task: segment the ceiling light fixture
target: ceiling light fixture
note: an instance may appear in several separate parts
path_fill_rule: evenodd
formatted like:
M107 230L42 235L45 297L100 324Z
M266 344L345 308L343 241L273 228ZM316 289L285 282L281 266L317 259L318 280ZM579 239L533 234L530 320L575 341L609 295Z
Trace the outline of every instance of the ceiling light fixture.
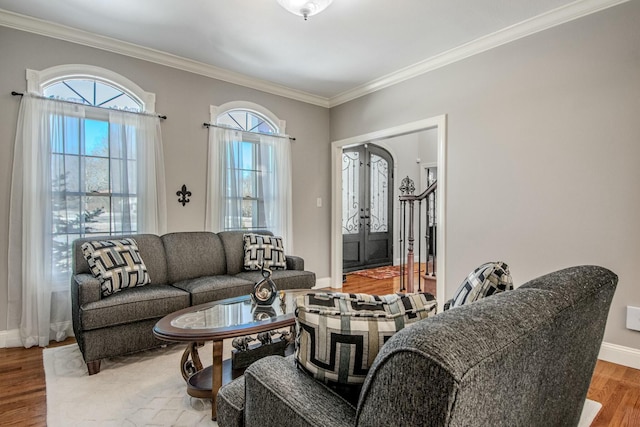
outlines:
M325 9L331 4L333 0L277 0L280 5L291 13L301 16L303 16L305 21L311 16L319 13Z

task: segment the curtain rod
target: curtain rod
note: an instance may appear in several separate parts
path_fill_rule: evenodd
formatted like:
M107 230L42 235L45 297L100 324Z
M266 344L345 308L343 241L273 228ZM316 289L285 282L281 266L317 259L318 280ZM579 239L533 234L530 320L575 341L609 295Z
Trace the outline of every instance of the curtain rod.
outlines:
M167 115L152 114L141 112L136 112L121 110L115 110L120 111L127 113L145 115L156 116L163 120L167 119ZM43 96L35 95L30 95L42 99L50 100L54 100L60 102L64 102L79 105L87 106L86 104L82 104L70 101L52 98L48 98ZM24 93L20 93L12 90L11 95L14 96L24 96ZM104 107L100 107L93 106L91 107L102 108Z
M215 124L208 123L204 122L203 126L208 128L211 127L215 127L223 129L232 130L249 133L268 136L271 136L279 138L287 138L292 141L296 141L296 138L285 134L273 134L261 132L251 131L242 130L233 128L227 126L223 126Z

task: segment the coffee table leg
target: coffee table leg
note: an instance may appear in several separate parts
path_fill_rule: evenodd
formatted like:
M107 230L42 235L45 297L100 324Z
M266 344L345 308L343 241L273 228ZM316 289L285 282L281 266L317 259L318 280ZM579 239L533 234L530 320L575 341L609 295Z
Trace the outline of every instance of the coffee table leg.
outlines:
M186 347L181 358L180 364L182 375L185 381L187 381L191 375L203 369L202 365L197 348L201 347L205 344L201 342L191 342Z
M213 341L213 351L212 374L212 420L216 420L217 414L217 396L218 392L222 385L222 362L223 340Z

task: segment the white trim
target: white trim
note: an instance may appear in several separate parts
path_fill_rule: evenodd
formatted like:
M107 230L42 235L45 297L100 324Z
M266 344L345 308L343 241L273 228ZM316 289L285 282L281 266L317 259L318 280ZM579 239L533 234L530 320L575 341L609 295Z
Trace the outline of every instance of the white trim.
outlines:
M523 21L431 57L412 65L406 67L329 98L329 106L333 107L410 79L445 66L525 37L629 1L630 0L578 0L574 2Z
M2 331L0 331L0 348L7 348L7 345L8 337L11 333L13 331L4 330ZM15 330L16 332L18 331L16 330Z
M316 289L331 288L332 286L332 282L331 277L323 277L325 278L316 279L316 283L314 287L311 289Z
M611 343L603 342L601 346L598 358L602 360L636 369L640 369L640 350Z
M177 56L168 53L80 30L70 27L0 9L0 25L132 57L231 83L315 105L327 108L333 107L423 74L488 50L605 9L624 3L630 0L578 0L572 3L513 25L394 72L332 97L327 98L244 75L211 65Z
M55 66L40 71L28 69L26 70L27 90L29 93L42 95L45 87L58 81L69 79L93 79L107 83L121 90L136 100L142 105L144 112L149 113L155 113L155 94L144 90L138 85L124 76L110 70L95 66L83 64L67 64L63 65Z
M341 231L342 197L341 167L343 147L369 142L374 143L379 140L433 128L437 128L438 166L437 177L438 181L437 204L438 229L436 244L440 255L437 259L437 298L440 312L445 299L446 267L445 259L446 251L446 175L447 163L446 148L447 134L446 130L447 120L446 114L438 116L340 140L331 142L332 211L331 224L331 282L333 287L342 288L342 235Z

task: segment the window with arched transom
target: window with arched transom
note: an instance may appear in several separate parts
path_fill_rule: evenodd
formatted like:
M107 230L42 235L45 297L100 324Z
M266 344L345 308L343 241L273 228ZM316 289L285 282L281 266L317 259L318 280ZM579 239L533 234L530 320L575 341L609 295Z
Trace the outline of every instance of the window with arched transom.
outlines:
M291 233L291 150L289 138L284 133L285 123L263 107L250 103L231 103L218 107L211 107L211 120L213 125L210 129L210 160L209 171L211 186L209 210L207 216L212 230L269 230L282 237L285 242Z

